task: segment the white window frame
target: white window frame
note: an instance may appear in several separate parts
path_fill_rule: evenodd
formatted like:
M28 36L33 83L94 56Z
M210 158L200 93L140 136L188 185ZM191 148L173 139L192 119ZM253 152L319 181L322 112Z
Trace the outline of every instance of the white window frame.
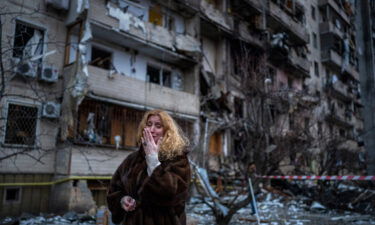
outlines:
M172 75L173 77L173 71L174 71L171 67L160 64L149 62L147 62L146 67L146 81L149 82L150 82L149 75L147 71L149 66L152 67L159 69L159 77L160 83L156 85L159 85L166 88L172 88L173 84L172 85L173 80ZM171 87L165 86L163 83L163 71L169 71L171 74ZM154 84L156 84L155 82Z
M5 118L4 123L4 132L1 138L1 145L6 147L23 148L37 148L40 140L39 136L40 132L40 120L42 111L41 109L42 105L39 103L33 103L29 101L23 100L18 100L9 99L8 101L7 99L5 106L3 110L3 118ZM13 144L5 143L5 139L7 131L8 115L9 110L9 106L10 104L19 105L29 107L33 107L37 108L36 128L35 131L35 140L33 145L15 144Z

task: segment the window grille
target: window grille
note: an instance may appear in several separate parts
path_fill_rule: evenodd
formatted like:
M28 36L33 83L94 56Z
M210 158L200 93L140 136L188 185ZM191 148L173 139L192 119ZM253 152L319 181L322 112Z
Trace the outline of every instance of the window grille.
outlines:
M8 109L5 139L4 143L7 144L33 145L35 144L38 109L36 107L32 107L14 104L9 104Z

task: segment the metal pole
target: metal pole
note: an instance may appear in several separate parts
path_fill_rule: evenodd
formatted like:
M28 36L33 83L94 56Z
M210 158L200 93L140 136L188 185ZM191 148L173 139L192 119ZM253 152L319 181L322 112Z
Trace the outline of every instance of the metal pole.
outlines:
M251 178L248 178L250 190L252 198L252 202L254 207L257 220L257 224L260 225L260 220L258 211L257 207L257 203L255 197L252 184Z

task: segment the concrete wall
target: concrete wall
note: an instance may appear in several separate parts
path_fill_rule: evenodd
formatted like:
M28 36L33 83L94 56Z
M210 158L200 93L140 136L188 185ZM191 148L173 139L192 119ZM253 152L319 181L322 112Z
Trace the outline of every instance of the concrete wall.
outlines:
M161 108L175 112L188 114L198 116L200 108L198 96L185 92L178 91L173 89L164 87L151 83L147 83L134 78L128 77L117 73L112 80L107 77L108 71L91 66L89 66L89 88L94 94L115 99L157 108ZM182 100L185 104L180 104Z
M71 162L71 166L70 170L72 175L93 175L91 174L99 175L113 175L113 174L117 168L122 162L132 151L116 150L112 149L108 149L96 147L85 147L76 146L72 149Z
M52 55L46 56L43 60L43 65L53 65L59 71L59 75L61 76L64 54L64 47L66 32L63 18L48 11L45 6L45 2L41 0L35 1L25 1L13 0L11 1L1 1L0 6L4 12L13 12L8 14L6 13L1 17L2 29L2 51L8 52L2 56L6 72L5 92L0 104L0 108L1 118L7 118L8 104L13 103L28 106L34 106L38 108L38 113L36 133L36 149L32 148L14 148L14 145L1 146L0 157L14 153L27 150L27 154L21 154L16 157L12 157L1 161L0 166L0 172L11 173L53 173L54 169L54 149L56 142L58 127L58 121L41 117L42 104L47 101L51 101L58 102L61 95L62 89L61 80L55 83L46 83L42 82L37 78L32 78L24 79L18 75L14 76L13 69L16 66L11 64L13 56L13 47L17 21L44 32L44 36L43 53L52 53ZM0 141L3 142L5 134L0 128ZM6 119L0 121L0 127L5 128L6 124Z

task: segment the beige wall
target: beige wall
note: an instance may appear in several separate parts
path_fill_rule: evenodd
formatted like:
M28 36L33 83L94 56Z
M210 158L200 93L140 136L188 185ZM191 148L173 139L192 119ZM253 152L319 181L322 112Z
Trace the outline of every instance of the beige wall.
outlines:
M93 147L83 147L76 146L72 149L71 162L71 166L70 170L72 175L102 175L111 176L122 162L132 151L117 150Z
M135 78L124 76L117 73L112 80L107 77L108 71L91 66L89 66L89 90L95 94L101 96L129 102L167 110L179 113L182 113L196 116L199 115L200 106L199 103L199 97L190 93L178 91L158 85L139 80Z

